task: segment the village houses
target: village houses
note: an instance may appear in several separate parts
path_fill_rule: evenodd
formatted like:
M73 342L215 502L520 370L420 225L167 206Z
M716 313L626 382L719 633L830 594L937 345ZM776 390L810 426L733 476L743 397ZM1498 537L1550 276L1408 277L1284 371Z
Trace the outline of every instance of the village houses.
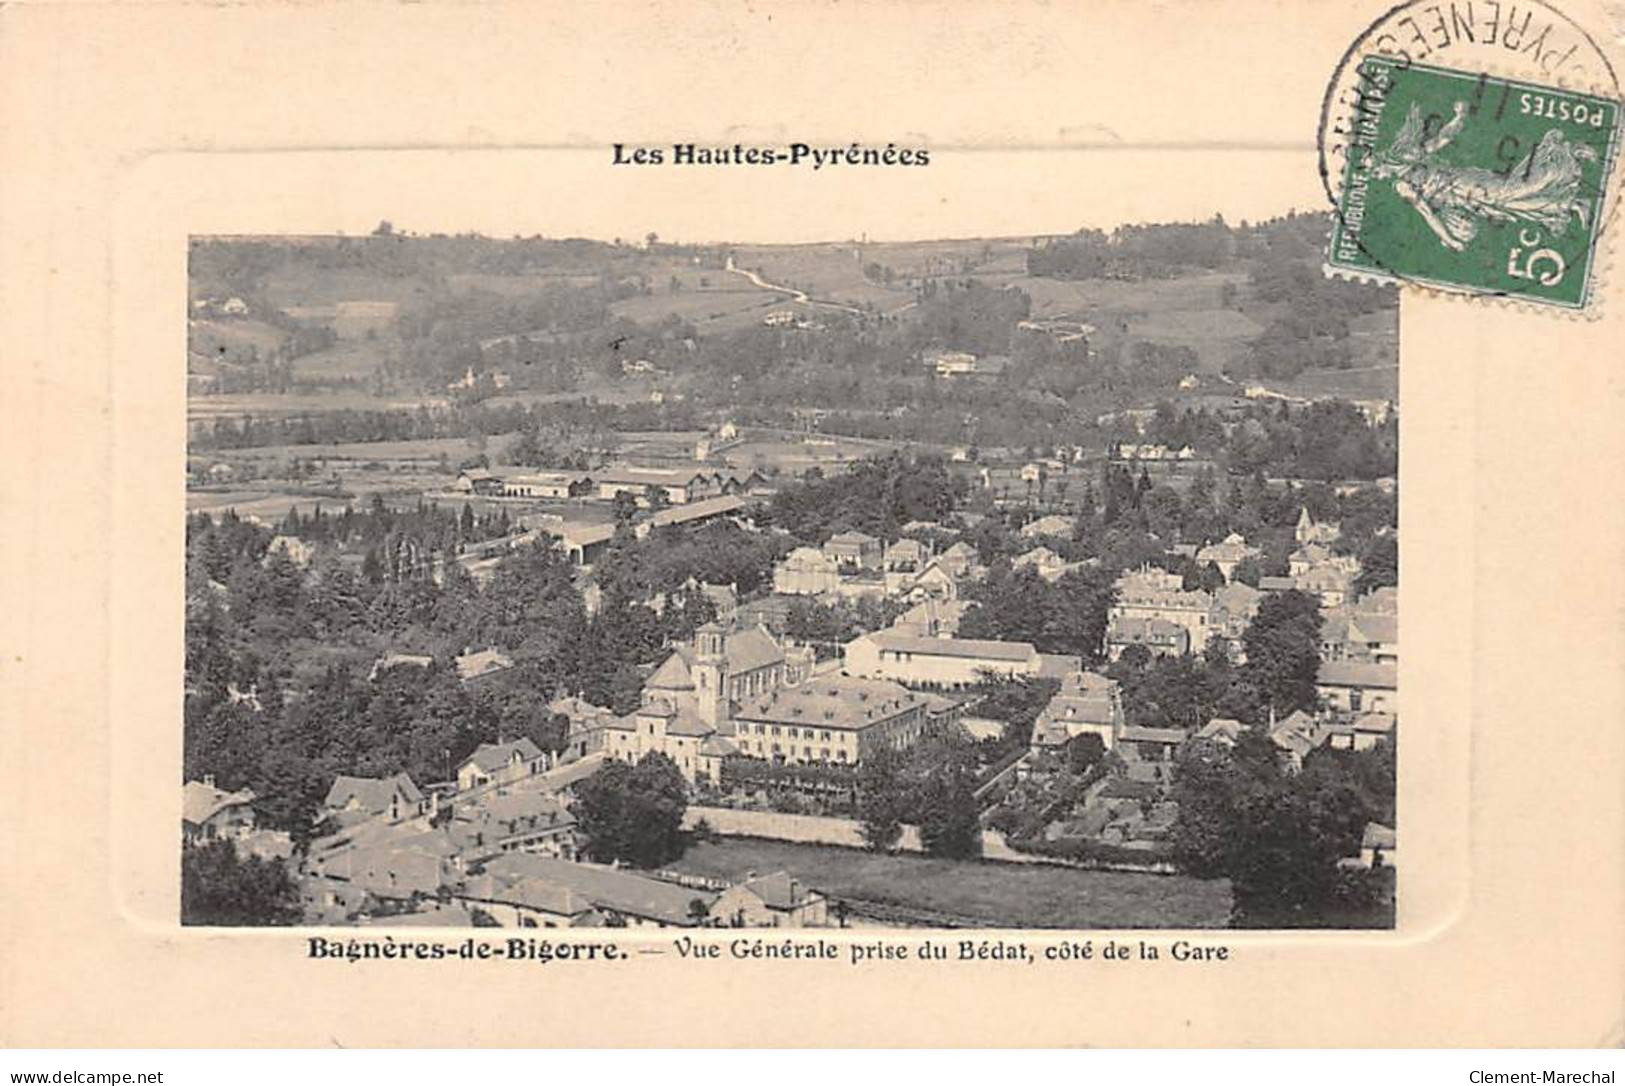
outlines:
M482 744L457 767L456 778L459 791L465 791L490 785L510 784L543 771L546 766L546 756L529 737L522 737L517 740Z
M1202 590L1184 591L1180 575L1156 569L1143 569L1137 572L1126 573L1118 579L1116 600L1108 611L1108 621L1119 622L1124 619L1158 619L1183 629L1188 638L1188 651L1197 654L1204 652L1208 639L1213 608L1213 596Z
M1106 750L1114 748L1125 722L1120 686L1116 681L1095 672L1077 670L1063 677L1060 688L1040 712L1034 723L1031 743L1034 751L1062 746L1083 734L1097 734Z

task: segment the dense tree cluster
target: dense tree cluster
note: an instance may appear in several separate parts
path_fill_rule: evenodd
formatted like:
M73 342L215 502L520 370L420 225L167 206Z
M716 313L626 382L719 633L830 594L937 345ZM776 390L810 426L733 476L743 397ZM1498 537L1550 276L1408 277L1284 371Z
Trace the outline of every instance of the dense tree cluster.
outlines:
M1215 269L1232 260L1237 241L1221 217L1207 223L1123 225L1109 235L1100 230L1084 229L1069 237L1049 240L1027 252L1027 267L1030 275L1063 279L1113 278L1118 279L1168 278L1194 268Z
M1395 763L1391 745L1360 752L1321 749L1310 754L1299 774L1283 769L1272 742L1255 732L1245 734L1233 748L1203 740L1187 743L1180 754L1173 795L1180 807L1173 834L1174 853L1184 870L1200 876L1230 878L1234 898L1232 924L1243 927L1385 927L1393 924L1392 871L1345 868L1338 861L1357 854L1367 822L1394 826Z
M968 488L963 477L950 473L943 458L894 453L861 461L828 478L815 471L807 479L781 488L770 502L765 518L774 526L783 528L807 543L820 544L836 532L856 530L888 541L897 538L901 526L911 521L940 521L949 517Z
M773 565L791 547L788 541L763 533L750 532L725 519L693 528L667 526L638 541L625 532L613 542L609 555L595 565L595 577L608 594L620 590L632 599L645 599L657 593L675 593L691 579L704 584L731 586L739 595L748 595L770 584Z
M572 808L585 839L586 854L603 863L617 862L645 868L658 867L682 856L686 841L681 825L687 808L687 786L681 773L666 755L652 752L634 764L612 760L576 787L576 801Z
M917 826L923 848L928 855L956 859L980 856L982 849L980 806L975 795L983 762L976 744L954 734L931 735L903 752L883 747L868 753L857 771L859 829L867 847L874 851L891 851L900 840L904 824Z
M597 615L587 617L569 560L545 542L508 554L483 590L453 560L440 564L442 577L402 576L399 564L370 575L358 548L322 544L307 569L282 552L267 552L270 530L228 514L216 523L205 517L188 521L185 771L190 779L212 773L224 788L253 787L270 822L304 834L335 773L381 776L405 770L420 782L440 780L480 743L528 735L546 751L562 748L566 722L545 707L559 693L578 693L626 712L636 701L643 667L655 661L672 639L690 632L699 615L671 607L663 615L625 596L607 597ZM463 682L450 661L462 651L489 647L501 649L515 662L511 670L471 684ZM374 672L374 662L394 651L431 657L428 667L404 664Z
M966 613L960 625L960 637L1032 643L1040 652L1080 656L1087 664L1098 660L1105 635L1107 610L1113 598L1115 573L1097 566L1068 573L1052 583L1043 579L1032 568L1015 569L1003 561L994 565L985 578L970 587L966 596L978 605Z
M961 280L928 280L921 289L915 333L920 344L968 352L979 355L1004 354L1009 350L1015 325L1030 315L1031 301L1026 293L1016 288L994 288L974 279Z
M284 926L298 923L302 915L296 889L284 864L255 857L238 858L233 842L222 840L185 848L181 859L181 923L187 925L242 926Z
M825 603L811 597L798 597L789 604L784 632L796 641L813 646L822 659L835 655L844 643L864 633L889 626L905 608L898 600L862 597L855 601Z

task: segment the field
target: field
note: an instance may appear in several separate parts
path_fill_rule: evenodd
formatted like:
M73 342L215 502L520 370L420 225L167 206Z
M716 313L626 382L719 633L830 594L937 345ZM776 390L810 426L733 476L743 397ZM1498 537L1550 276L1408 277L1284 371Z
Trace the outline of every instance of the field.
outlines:
M227 491L207 490L188 490L186 496L186 512L191 513L203 512L219 514L232 509L241 517L253 517L269 524L277 523L296 505L303 514L309 514L318 506L329 512L339 512L347 505L360 509L369 505L375 492L384 494L386 504L396 508L411 508L418 500L417 493L394 490L395 480L385 477L376 481L381 485L375 489L360 489L347 483L347 488L356 495L351 498L321 497L293 494L277 489L273 483L259 489L253 482Z
M382 340L342 339L339 343L328 349L301 356L293 360L292 369L296 380L355 378L362 379L372 376L381 364L386 346Z
M454 464L480 452L475 444L464 438L447 438L383 442L272 445L220 452L213 455L218 459L267 461L274 462L296 458L326 462L353 462L357 465L372 462L395 464L420 463L435 463L443 456ZM494 436L489 439L486 451L494 456L506 443L507 437Z
M797 439L774 440L770 438L752 439L726 449L719 455L731 466L739 468L774 469L784 473L799 475L813 466L826 467L874 455L890 447L889 443L848 438L815 437L813 444Z
M763 316L786 300L784 295L751 287L745 279L722 272L712 272L713 282L724 278L727 286L688 290L675 294L667 292L664 282L657 282L655 294L624 299L611 304L611 310L617 316L648 323L657 323L672 314L692 323L703 333L725 331L760 323ZM733 285L742 284L743 290Z
M1351 368L1347 370L1320 370L1308 371L1290 380L1265 380L1261 382L1272 390L1306 398L1322 397L1335 395L1343 398L1398 401L1398 369L1395 364Z
M736 256L737 266L758 272L767 282L803 290L814 298L858 306L873 303L879 310L889 310L912 300L912 291L901 283L889 288L869 281L862 274L863 265L879 258L862 247L851 245L806 245L775 247L740 247Z
M309 263L284 262L264 276L263 291L268 303L278 308L309 306L331 306L341 302L385 302L402 303L427 293L427 287L416 278L385 276L359 268L322 268Z
M884 856L851 849L744 838L728 838L692 846L674 868L687 873L734 880L784 869L809 886L830 895L940 912L983 922L988 926L1074 929L1131 928L1216 928L1226 926L1231 902L1227 881L1123 872L1089 871L1050 866L947 861L911 856Z
M281 417L347 410L369 411L392 410L415 410L418 406L443 407L450 402L441 396L403 396L376 397L358 389L298 393L247 393L188 397L187 406L188 423L207 421L218 417L235 418L250 414L260 417Z
M561 286L590 286L598 280L597 274L591 272L577 273L562 269L557 272L514 275L503 275L483 273L452 274L445 278L449 289L456 293L483 291L511 297L521 297Z
M280 329L259 321L244 319L197 319L189 321L188 346L192 355L214 361L237 363L246 362L252 350L261 359L267 359L284 341L287 335Z

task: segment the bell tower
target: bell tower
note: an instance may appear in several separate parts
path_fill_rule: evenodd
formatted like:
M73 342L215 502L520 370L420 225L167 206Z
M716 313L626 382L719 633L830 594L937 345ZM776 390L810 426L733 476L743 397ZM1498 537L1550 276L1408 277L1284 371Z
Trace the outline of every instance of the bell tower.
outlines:
M699 715L706 723L719 728L728 720L730 713L727 691L728 667L725 649L725 630L717 623L707 623L697 628L695 636L695 659L693 674Z

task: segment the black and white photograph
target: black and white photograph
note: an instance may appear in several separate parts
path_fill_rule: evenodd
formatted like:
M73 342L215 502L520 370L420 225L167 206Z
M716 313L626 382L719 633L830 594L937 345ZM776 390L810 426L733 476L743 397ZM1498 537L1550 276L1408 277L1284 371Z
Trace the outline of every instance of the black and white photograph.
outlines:
M1625 460L1620 138L1625 10L1588 0L1000 0L704 0L69 4L19 0L0 8L4 385L0 718L7 726L0 958L0 1080L84 1085L535 1076L767 1073L787 1086L867 1079L1240 1082L1616 1083L1624 1043L1625 515L1611 466Z
M1054 235L776 244L715 237L588 237L420 232L384 209L370 234L192 236L187 267L184 752L180 919L185 925L503 928L1087 929L1393 929L1401 885L1395 784L1399 744L1398 291L1322 276L1328 213L1284 206L1270 219L1097 222Z

